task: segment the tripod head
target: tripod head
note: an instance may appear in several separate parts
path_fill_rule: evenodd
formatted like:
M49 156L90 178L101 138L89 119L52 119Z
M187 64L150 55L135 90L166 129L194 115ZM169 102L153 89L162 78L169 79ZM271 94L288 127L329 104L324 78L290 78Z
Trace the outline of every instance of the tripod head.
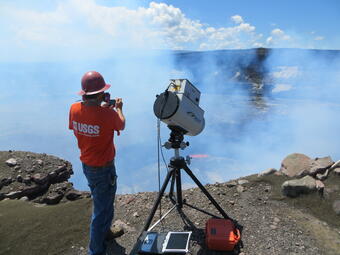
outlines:
M188 145L189 147L189 142L184 142L184 134L186 134L188 132L182 128L178 126L169 126L167 127L171 130L170 137L168 140L169 141L165 143L164 146L167 149L172 149L170 148L177 149L185 149Z

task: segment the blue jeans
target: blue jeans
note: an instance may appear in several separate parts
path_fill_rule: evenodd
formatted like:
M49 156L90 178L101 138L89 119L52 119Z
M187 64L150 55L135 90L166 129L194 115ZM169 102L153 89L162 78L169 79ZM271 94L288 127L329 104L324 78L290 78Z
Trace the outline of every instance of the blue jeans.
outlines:
M106 250L105 237L107 233L110 229L112 223L114 212L114 202L117 186L116 182L117 178L116 171L114 163L112 165L99 168L89 166L83 163L83 171L87 179L90 188L93 201L93 206L91 223L90 230L90 234L89 255L100 255L105 254Z

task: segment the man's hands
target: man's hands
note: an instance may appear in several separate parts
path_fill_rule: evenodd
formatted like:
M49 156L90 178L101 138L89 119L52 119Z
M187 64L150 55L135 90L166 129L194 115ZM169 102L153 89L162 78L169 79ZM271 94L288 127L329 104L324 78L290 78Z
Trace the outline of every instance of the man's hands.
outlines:
M115 99L116 101L115 108L118 109L122 110L123 105L122 98L117 98Z
M115 105L108 105L110 104L106 102L102 103L102 107L113 109L116 108L117 110L119 110L117 109L122 110L123 104L122 98L117 98L115 99L116 101Z
M116 102L115 107L119 117L121 119L122 125L120 130L124 130L125 126L125 117L124 117L122 109L123 105L122 98L116 98Z
M121 121L121 126L119 130L124 130L125 126L125 117L124 117L122 109L123 105L122 98L115 98L116 102L115 105L110 105L106 102L105 101L102 105L102 107L105 107L114 110L115 107L116 109L116 111Z

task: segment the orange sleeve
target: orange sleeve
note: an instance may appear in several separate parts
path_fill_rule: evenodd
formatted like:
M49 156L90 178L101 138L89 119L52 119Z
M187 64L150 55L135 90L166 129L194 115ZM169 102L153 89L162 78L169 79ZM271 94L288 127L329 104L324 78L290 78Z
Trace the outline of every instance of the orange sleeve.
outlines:
M69 129L71 129L72 131L73 128L71 116L72 106L71 107L69 113Z
M119 131L119 130L123 130L123 122L119 117L118 113L116 111L112 111L113 113L113 120L112 118L114 130Z

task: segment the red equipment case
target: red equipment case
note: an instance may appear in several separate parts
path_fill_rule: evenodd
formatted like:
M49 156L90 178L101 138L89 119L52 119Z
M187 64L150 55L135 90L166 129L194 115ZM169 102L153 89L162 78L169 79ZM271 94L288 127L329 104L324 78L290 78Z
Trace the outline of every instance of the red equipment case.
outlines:
M211 218L206 223L206 227L205 231L206 237L205 241L208 249L220 251L232 251L235 247L235 245L239 242L241 237L240 232L235 226L232 220L226 219L219 219Z

